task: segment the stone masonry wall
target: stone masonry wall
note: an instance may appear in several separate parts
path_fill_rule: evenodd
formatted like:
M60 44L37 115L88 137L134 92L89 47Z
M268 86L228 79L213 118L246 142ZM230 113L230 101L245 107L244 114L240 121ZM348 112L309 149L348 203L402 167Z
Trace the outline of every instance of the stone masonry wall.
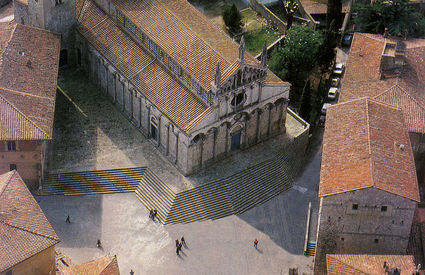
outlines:
M367 188L334 195L322 197L320 201L318 236L315 264L315 271L325 270L325 255L329 253L336 254L405 254L407 248L411 226L416 206L416 202L406 198L392 194L388 192L374 188Z

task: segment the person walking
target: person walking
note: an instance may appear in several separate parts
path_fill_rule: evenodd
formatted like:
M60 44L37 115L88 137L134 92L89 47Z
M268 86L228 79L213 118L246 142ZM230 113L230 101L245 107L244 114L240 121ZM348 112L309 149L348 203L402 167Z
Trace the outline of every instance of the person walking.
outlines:
M157 215L157 210L155 209L154 208L153 213L152 220L154 221Z
M70 216L68 215L66 219L66 223L70 223Z
M257 250L258 241L256 238L254 241L254 246Z
M181 244L185 246L186 246L186 243L183 235L181 238Z
M179 240L176 240L176 247L178 247L180 243L179 244Z
M152 220L153 216L153 209L151 209L149 214L149 218L151 218Z
M134 275L134 272L131 268L130 275Z
M178 246L176 249L176 253L179 257L179 252L180 250Z
M101 242L98 238L97 243L98 244L96 244L98 248L101 248L102 246Z

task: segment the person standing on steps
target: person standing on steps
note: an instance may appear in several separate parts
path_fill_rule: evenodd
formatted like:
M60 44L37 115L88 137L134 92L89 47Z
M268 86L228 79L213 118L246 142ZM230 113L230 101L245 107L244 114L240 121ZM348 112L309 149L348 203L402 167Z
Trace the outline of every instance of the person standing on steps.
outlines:
M154 208L153 213L152 219L154 222L157 215L157 210L155 209Z
M258 241L256 238L254 241L254 246L257 250Z
M149 218L153 219L153 212L154 214L153 209L151 209L149 214Z
M70 216L68 215L66 219L66 223L70 223Z
M97 243L98 244L96 244L98 248L101 248L102 246L101 242L98 238Z

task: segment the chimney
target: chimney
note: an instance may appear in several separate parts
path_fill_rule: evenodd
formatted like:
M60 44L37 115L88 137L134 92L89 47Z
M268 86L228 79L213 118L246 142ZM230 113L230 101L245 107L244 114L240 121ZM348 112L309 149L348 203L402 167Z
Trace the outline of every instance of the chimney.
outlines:
M406 48L405 43L401 41L395 42L390 41L386 41L384 49L382 53L381 60L380 69L381 75L381 79L399 77L401 74L403 69L405 56L407 52L406 53Z

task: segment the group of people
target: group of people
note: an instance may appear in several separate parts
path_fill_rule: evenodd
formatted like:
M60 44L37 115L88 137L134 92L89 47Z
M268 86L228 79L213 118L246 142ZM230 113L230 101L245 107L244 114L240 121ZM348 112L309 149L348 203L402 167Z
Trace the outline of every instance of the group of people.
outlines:
M186 245L186 243L184 238L182 235L180 242L177 238L176 243L176 254L179 255L179 254L182 249L183 244L185 247Z
M157 210L155 209L151 209L149 214L149 218L151 218L154 222L157 215Z

